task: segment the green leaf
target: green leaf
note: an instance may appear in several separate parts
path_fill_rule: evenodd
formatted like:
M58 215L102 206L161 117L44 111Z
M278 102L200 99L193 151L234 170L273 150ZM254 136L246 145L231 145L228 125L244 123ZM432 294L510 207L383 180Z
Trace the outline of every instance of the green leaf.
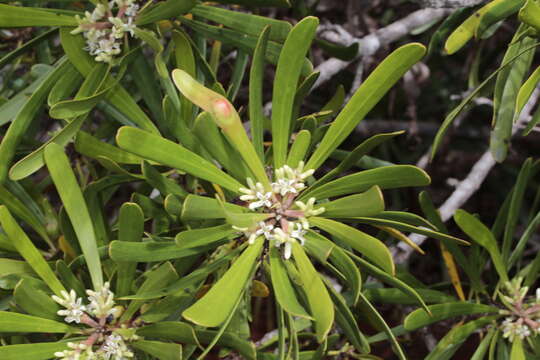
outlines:
M336 237L362 254L368 259L388 273L393 275L395 272L395 266L391 255L387 247L378 239L361 231L347 225L336 221L319 217L309 217L310 224L323 230Z
M92 221L87 206L68 159L61 146L51 143L45 148L44 153L45 164L49 170L51 177L73 226L86 261L94 289L101 289L103 282L103 277L100 259L97 248L98 244Z
M253 14L229 10L214 6L208 6L199 4L194 7L191 12L196 16L203 18L241 32L255 36L259 36L268 25L270 30L268 35L270 40L279 42L283 42L292 28L291 24L285 21L273 19L274 18L260 16Z
M274 168L277 169L281 167L285 164L288 151L288 146L290 135L290 124L292 120L293 105L295 94L301 71L304 58L308 50L315 35L315 32L319 22L317 18L313 17L306 17L293 27L288 36L281 51L278 62L274 81L272 101L273 102L271 123L272 125L272 145L274 161Z
M32 227L32 229L38 233L47 243L51 249L55 249L55 246L50 237L47 231L45 221L42 214L39 210L32 209L31 204L32 200L26 199L22 197L18 197L10 191L8 189L11 182L6 182L6 186L0 185L0 204L5 205L9 210L12 213L18 218L22 220Z
M34 272L32 268L27 261L22 261L5 258L0 258L0 278L13 274L18 275L26 275L33 276Z
M13 158L17 146L22 139L31 123L36 116L47 96L48 92L54 84L66 69L69 63L65 57L57 62L54 68L32 94L18 113L5 134L0 146L0 183L3 183L6 179L9 167Z
M516 105L514 111L514 122L519 117L522 110L532 94L533 91L536 87L540 81L540 67L539 65L523 84L520 88L516 100Z
M136 128L124 126L118 130L116 141L120 147L137 155L142 157L189 173L222 186L234 192L243 185L219 169L213 164L188 150L182 146L164 138Z
M323 199L347 194L363 192L376 185L383 189L388 189L413 186L425 186L430 184L430 178L425 171L417 167L409 165L394 165L362 171L354 174L345 176L316 188L312 191L309 189L300 196L300 200L304 200L310 197L314 197L317 199Z
M287 312L295 316L299 316L305 318L312 319L298 300L295 290L287 273L287 269L278 251L274 246L270 250L270 271L273 290L274 290L276 299L280 306Z
M185 96L195 104L211 114L214 120L231 143L237 150L257 179L268 189L270 189L270 184L263 165L246 133L245 129L238 114L231 103L223 96L205 87L193 78L186 72L179 69L175 69L172 74L173 80L176 86L182 93Z
M131 122L135 124L141 128L153 133L159 134L159 131L146 114L137 104L130 94L118 83L107 95L107 102L111 104ZM71 28L60 28L60 34L61 44L66 54L72 63L83 76L87 77L95 65L95 61L84 49L85 45L85 41L82 35L70 35ZM104 86L109 86L116 81L112 77L108 77L105 81Z
M540 29L540 22L539 18L540 10L540 5L537 1L533 0L527 0L524 5L519 12L519 18L522 22L531 26L536 29ZM521 3L524 1L518 1Z
M293 168L298 167L300 161L304 161L304 159L309 149L311 142L311 133L307 130L302 130L297 133L294 141L289 152L286 163Z
M433 315L429 315L424 309L418 309L408 314L404 321L404 325L405 329L412 331L427 325L441 321L449 318L467 315L482 314L498 313L499 309L495 307L487 305L464 302L455 302L453 303L438 304L429 306L428 307Z
M512 132L513 123L516 118L514 113L518 92L524 77L530 66L535 52L531 47L537 41L527 37L519 41L517 39L521 33L519 29L513 39L514 43L510 44L502 62L505 63L518 53L522 54L515 61L498 74L494 94L494 126L491 132L490 143L490 149L496 161L501 162L506 158ZM522 53L525 48L529 50Z
M379 134L371 137L364 141L352 151L335 167L309 187L313 189L330 181L342 173L347 171L353 167L362 157L370 152L376 147L384 142L404 133L404 131L395 131L397 132Z
M385 206L382 193L379 187L375 185L368 190L362 193L348 196L322 204L325 210L321 215L322 217L335 218L343 218L369 216L377 215L383 211Z
M77 117L73 119L59 132L37 149L13 165L10 170L9 175L12 180L17 180L28 176L40 169L44 165L43 154L45 148L48 144L53 142L62 146L65 146L79 130L86 118L87 113L91 108L84 112L79 112ZM70 107L69 103L84 98L88 99L97 94L102 94L97 97L101 98L104 94L104 92L97 93L102 84L104 78L110 71L109 67L100 64L95 66L84 81L81 87L75 96L75 100L57 103L64 106ZM70 116L64 116L65 119L72 117Z
M12 312L0 311L0 333L66 333L73 332L74 329L65 323L55 321L34 316L16 313Z
M220 238L205 243L195 242L179 247L173 242L127 242L114 240L110 243L109 252L110 256L114 261L121 262L151 262L183 258L198 254L212 249L229 241L227 238Z
M104 142L84 131L78 131L74 144L76 151L85 156L99 160L102 158L106 158L114 163L123 164L140 164L143 159L142 158L111 144Z
M138 287L137 293L152 292L162 288L178 278L178 275L171 263L167 262L145 273L146 280ZM121 317L119 322L125 322L130 320L140 307L144 305L146 301L135 300L130 302L128 307Z
M118 240L124 242L141 242L144 229L144 216L141 208L137 204L128 202L123 204L120 209L118 224ZM117 266L116 296L122 296L130 293L132 283L135 276L136 268L137 264L128 262L119 262Z
M156 169L146 161L142 161L142 172L148 183L155 188L160 192L162 196L166 196L172 194L177 196L183 200L188 194L182 187L173 180L163 175Z
M292 243L292 251L295 262L298 268L298 272L302 283L301 288L306 295L307 300L312 315L315 320L315 331L318 342L320 343L325 340L334 322L334 306L326 288L319 274L305 253L302 247L298 242Z
M366 354L370 352L370 346L365 336L361 331L353 314L342 295L335 290L327 281L327 286L335 306L336 314L336 322L347 338L358 351Z
M60 341L58 342L50 342L40 343L22 344L8 345L0 346L0 358L4 360L17 360L21 359L21 354L24 354L24 360L47 360L53 358L55 352L59 352L68 349L67 341ZM72 341L75 339L70 339L68 340Z
M333 122L322 140L319 146L313 154L307 164L306 169L317 169L345 139L355 127L386 93L403 75L407 71L424 56L426 50L424 46L418 43L412 43L403 46L391 53L369 76L355 93L349 102Z
M217 0L214 2L225 4L235 4L254 7L277 7L286 8L291 7L290 0Z
M136 25L147 25L152 23L156 23L162 20L174 17L177 17L188 12L195 6L196 2L195 0L166 0L168 1L161 2L147 8L138 15L135 22Z
M394 334L382 316L372 304L366 299L362 293L360 293L360 304L362 307L361 309L369 313L373 321L381 327L386 334L392 345L392 349L397 356L401 360L406 360L406 357L401 347Z
M0 4L0 28L5 28L37 26L77 26L78 24L75 17L56 13L50 9L45 10L37 8L23 7Z
M22 279L16 286L13 293L15 302L23 311L31 315L52 320L63 321L57 314L57 311L60 310L60 305L55 302L51 297L49 289L43 281L28 277Z
M389 304L414 305L418 303L418 299L399 289L389 288L369 288L363 290L363 294L371 301L375 303ZM427 303L455 302L456 298L452 297L441 291L419 288L415 288L414 291L416 291L421 298Z
M249 89L249 100L248 107L249 117L251 124L251 130L252 142L259 157L264 163L264 147L263 143L264 127L263 96L264 71L265 61L265 57L267 49L269 35L272 30L268 27L264 27L261 31L254 52L250 70Z
M33 37L28 41L20 45L15 49L3 55L0 59L0 68L2 68L9 63L26 52L31 50L36 46L42 43L43 41L48 39L58 31L58 28L52 28L42 32Z
M494 322L497 318L497 316L489 316L471 321L464 324L459 324L450 330L439 342L436 346L424 360L450 360L456 352L470 335L489 324Z
M176 235L175 239L177 246L184 247L200 246L209 243L219 240L228 238L228 237L237 232L237 230L233 229L230 225L226 224L213 227L195 229L191 230L182 231Z
M244 251L233 264L229 270L216 282L204 296L182 313L183 317L199 325L207 327L216 327L223 323L229 315L241 294L244 290L249 277L262 250L264 239L260 237Z
M225 219L225 214L219 202L214 198L189 194L184 201L181 216L182 221L213 219ZM236 213L249 211L246 207L244 207L226 202L224 205L227 210Z
M0 224L10 240L19 253L57 296L61 296L61 292L66 290L63 285L62 285L41 254L11 215L8 209L3 204L0 208Z
M469 237L487 250L490 255L496 270L501 280L504 282L509 281L507 271L506 264L502 257L496 240L490 230L478 219L464 210L460 209L455 212L454 220L457 224Z
M518 337L515 337L513 341L512 342L512 346L510 355L510 359L513 360L526 360L526 357L524 349L522 340Z
M475 33L475 38L480 38L491 26L515 13L522 7L526 0L504 1L500 0L498 1L493 1L488 5L492 5L484 11L479 18L479 22L476 28Z
M130 343L134 348L141 350L148 354L161 360L182 360L182 345L173 343L168 343L157 341L142 340L138 340Z

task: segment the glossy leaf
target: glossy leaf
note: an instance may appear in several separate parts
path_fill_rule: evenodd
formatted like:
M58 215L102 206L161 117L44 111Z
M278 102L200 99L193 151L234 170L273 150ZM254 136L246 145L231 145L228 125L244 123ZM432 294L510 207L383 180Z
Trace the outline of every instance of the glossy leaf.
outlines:
M182 360L182 345L174 343L167 343L158 341L142 340L138 340L130 343L133 347L153 356L160 360Z
M404 321L404 326L407 330L411 331L436 322L459 316L479 314L489 314L498 313L499 309L495 307L487 305L464 302L456 302L454 303L438 304L429 306L432 315L428 315L423 309L418 309L407 315Z
M343 218L369 216L377 215L383 211L385 206L382 192L378 186L374 186L362 193L348 196L322 204L325 210L321 215L322 217L335 218Z
M462 230L473 240L486 249L489 253L493 262L493 264L501 280L504 282L508 281L508 277L506 264L502 257L501 253L496 240L490 230L478 219L464 210L461 209L456 211L454 218L455 221Z
M223 96L203 86L184 71L179 69L175 69L172 74L174 82L177 87L182 93L185 96L195 104L211 114L214 120L238 151L259 182L261 182L269 190L270 184L262 163L249 139L238 114L231 103Z
M19 253L57 296L61 296L61 292L66 290L60 282L41 254L11 215L8 209L3 204L0 208L0 223L14 247L16 248Z
M306 166L307 169L317 169L345 139L355 127L403 75L407 71L424 56L426 50L424 46L418 43L412 43L402 46L393 52L381 62L362 84L345 107L333 122L316 150L311 157Z
M334 309L332 301L319 274L305 253L302 247L298 242L292 243L292 252L302 284L301 288L305 293L310 310L315 322L315 331L318 342L321 343L325 339L333 324L334 320Z
M59 352L68 349L67 342L65 341L60 341L58 342L45 342L41 343L19 344L0 346L0 357L4 360L17 360L21 359L21 354L24 354L24 360L47 360L52 358L55 352Z
M272 127L273 154L274 160L274 168L277 169L281 167L285 164L288 151L288 146L290 135L290 124L292 120L294 97L301 72L303 60L310 46L319 22L317 18L313 17L307 17L294 26L288 35L280 54L274 79L272 115L271 121Z
M225 219L225 214L219 202L214 198L189 194L184 201L183 207L181 215L181 219L185 221L208 219ZM244 207L226 202L224 204L225 208L232 212L236 213L249 211Z
M12 312L0 311L0 332L5 333L5 332L24 333L68 333L74 331L71 327L65 323L28 315Z
M44 9L25 7L15 6L0 4L0 28L26 27L31 26L77 26L78 24L74 16L71 16L44 10Z
M118 132L116 140L119 146L124 149L144 158L155 161L164 165L179 169L220 185L236 193L242 185L208 161L193 153L182 146L164 138L136 128L130 127L121 127Z
M225 239L238 231L233 229L230 225L226 224L213 227L196 229L183 231L178 233L175 238L177 246L184 247L190 247L194 245L197 246L213 242L217 240Z
M382 189L388 189L413 186L425 186L430 184L430 177L421 169L417 167L408 165L396 165L367 170L350 175L345 176L321 186L311 191L305 191L300 197L300 201L314 196L317 199L322 199L354 193L363 192L376 185Z
M169 0L162 2L158 3L153 6L147 8L138 15L135 21L136 25L145 25L158 22L161 20L167 19L172 17L176 17L185 13L192 9L196 2L195 0Z
M209 327L216 327L222 324L229 315L245 288L248 278L251 273L262 250L264 239L259 237L254 244L251 244L233 264L229 270L215 283L205 295L182 313L183 317L199 325Z
M28 277L22 279L16 286L13 293L16 304L25 312L30 315L61 322L64 320L56 314L59 309L60 311L60 305L55 302L51 297L49 289L45 283L37 279Z
M395 268L392 257L387 247L378 239L368 234L342 223L331 220L318 217L309 217L310 224L323 230L338 238L365 256L375 264L383 269L390 274L394 274Z
M61 146L51 143L44 149L44 159L54 184L61 199L64 207L70 219L86 261L93 285L96 290L101 288L103 284L103 277L100 258L97 250L98 244L92 220L89 213L86 203L71 167L70 163Z
M310 315L306 311L299 301L292 283L287 273L287 269L282 259L280 254L276 248L272 247L270 250L270 272L272 281L272 285L276 299L280 306L286 311L292 315L312 319Z

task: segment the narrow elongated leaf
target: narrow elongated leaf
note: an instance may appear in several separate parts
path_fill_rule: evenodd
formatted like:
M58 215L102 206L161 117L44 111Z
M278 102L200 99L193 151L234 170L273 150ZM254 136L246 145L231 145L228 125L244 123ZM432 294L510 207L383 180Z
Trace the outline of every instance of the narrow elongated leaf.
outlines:
M62 321L64 320L57 315L57 311L60 310L60 305L55 302L51 297L49 289L45 283L37 279L28 277L22 279L16 286L13 293L15 302L22 310L30 315L36 316L42 318L58 321Z
M68 349L67 341L61 341L59 342L46 342L42 343L20 344L0 346L0 358L4 360L17 360L21 359L21 354L24 354L24 360L47 360L53 358L55 352L59 352ZM72 341L75 339L70 339L68 340Z
M391 53L369 76L355 93L349 102L332 123L316 151L315 151L305 167L308 169L317 169L345 139L355 127L386 93L403 75L407 71L424 56L426 50L424 46L418 43L412 43L403 46Z
M172 74L174 82L177 87L189 100L211 114L214 120L238 151L258 181L259 181L268 189L270 189L270 184L263 165L246 133L239 116L231 103L223 96L205 87L195 80L186 72L179 69L175 69Z
M56 64L54 70L48 74L44 80L32 94L28 99L24 106L20 110L15 118L12 122L0 144L0 183L4 182L7 176L9 167L15 153L16 148L32 121L36 116L39 109L47 97L48 92L65 70L68 65L69 61L64 57Z
M335 218L343 218L363 216L371 216L376 215L384 211L385 204L381 190L378 186L373 186L367 191L363 193L344 197L339 199L322 204L325 210L321 215L322 217Z
M162 20L174 17L177 17L184 14L190 10L195 6L196 2L195 0L169 0L162 2L158 3L153 6L149 7L142 12L138 15L136 21L135 20L136 25L145 25L158 22Z
M199 325L209 327L216 327L223 323L229 315L238 299L241 295L243 291L254 266L262 250L264 239L259 237L254 244L250 245L234 263L218 282L214 284L206 294L194 304L184 311L182 315L187 319Z
M222 186L236 193L239 187L243 187L240 183L219 169L213 164L188 150L182 146L159 136L133 127L123 127L118 130L116 141L120 147L137 155L142 157L189 173Z
M287 269L281 258L281 256L275 247L270 248L270 270L273 290L274 290L276 299L281 307L286 311L292 315L312 319L311 317L300 303L297 297L296 293L287 273Z
M520 113L532 94L537 85L540 81L540 65L534 71L527 79L520 88L516 100L516 104L514 112L514 123L518 117L519 118Z
M272 124L272 136L273 146L274 168L277 169L285 164L288 151L288 146L290 135L290 124L292 120L294 97L297 85L301 72L303 60L310 46L318 24L318 19L314 17L306 17L293 27L286 39L278 61L273 90L273 100L271 124Z
M28 263L32 268L43 280L57 296L61 296L61 292L66 290L65 289L40 253L12 216L7 208L3 204L0 208L0 223L14 247L16 248L19 253Z
M130 343L134 348L141 350L161 360L182 360L182 345L173 343L168 343L157 341L142 340L138 340Z
M298 132L289 152L287 159L287 164L293 168L298 167L300 161L304 161L304 159L309 149L311 142L311 133L305 129Z
M248 105L249 117L251 124L251 134L254 147L262 162L264 162L264 150L263 141L264 127L263 98L263 88L265 57L267 49L269 36L271 29L268 27L264 27L261 31L254 52L250 70L249 93L249 103Z
M505 282L508 281L507 269L496 240L490 230L479 220L464 210L461 209L456 211L454 218L455 221L462 230L473 240L486 249L489 253L493 262L493 264L501 280Z
M225 214L219 202L214 198L189 194L184 201L181 217L183 221L208 219L225 219ZM225 208L232 212L236 213L248 211L247 208L226 202L224 204Z
M5 258L0 258L0 278L13 274L19 275L27 275L31 276L35 274L31 266L26 261L22 261Z
M285 21L275 19L226 9L213 6L209 6L200 4L195 6L192 10L193 15L218 23L235 30L255 36L259 36L268 25L270 30L269 39L278 42L283 42L292 28L291 24Z
M118 225L118 237L119 241L128 242L139 242L141 241L144 228L144 216L141 208L136 203L124 203L120 209ZM129 294L135 274L137 263L122 262L117 264L117 269L116 296L121 296Z
M497 319L497 316L486 316L486 317L471 321L464 324L460 324L450 330L439 342L436 346L424 360L450 360L460 347L471 334L491 323Z
M71 327L65 323L55 321L34 316L11 312L0 311L0 332L31 333L67 333L73 331Z
M432 315L429 315L424 309L418 309L407 315L404 321L404 325L405 329L412 331L419 328L436 322L454 317L466 315L481 314L497 313L500 311L495 307L482 304L477 304L465 302L456 302L454 303L438 304L429 306Z
M77 26L78 24L75 17L52 12L50 8L46 10L37 8L23 7L0 4L0 28L26 27L31 26Z
M525 353L522 340L518 337L515 337L512 343L512 346L510 355L510 359L513 360L526 360L526 356Z
M383 269L390 274L395 274L395 266L391 255L387 247L379 240L361 231L342 223L331 220L318 217L310 217L309 223L331 234L361 253L372 262Z
M98 245L96 236L92 221L87 206L68 159L61 146L51 143L44 149L44 159L53 181L64 206L73 226L86 261L93 285L96 290L101 288L103 284L103 277L100 258L97 249Z
M524 5L519 12L519 19L526 24L531 26L536 29L540 29L540 21L538 17L540 13L540 5L537 1L531 0L527 0ZM518 2L522 2L521 0Z
M321 186L312 191L308 190L300 196L300 200L304 200L310 197L314 197L317 199L321 199L354 193L363 192L376 185L382 189L388 189L413 186L425 186L430 184L430 177L421 169L417 167L408 165L395 165L362 171L351 175L345 176Z
M177 234L175 238L176 244L181 247L189 247L194 245L192 244L198 244L194 246L199 246L208 243L221 239L226 239L231 235L237 232L237 230L233 229L230 225L226 224L213 227L196 229L183 231Z
M305 292L307 300L309 304L311 314L315 320L315 330L318 342L320 343L325 340L334 322L334 306L326 288L319 274L305 253L302 247L299 243L295 242L292 246L292 251L294 259L298 268L298 273L302 282L301 288Z

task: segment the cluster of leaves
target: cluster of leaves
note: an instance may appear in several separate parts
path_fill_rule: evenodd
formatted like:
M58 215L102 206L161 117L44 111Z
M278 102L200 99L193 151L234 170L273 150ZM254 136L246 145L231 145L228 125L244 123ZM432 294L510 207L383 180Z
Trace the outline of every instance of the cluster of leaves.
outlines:
M449 112L437 132L432 149L433 158L440 147L445 135L458 115L470 106L472 100L479 96L493 98L493 113L492 128L489 143L491 152L495 160L502 162L507 156L513 133L513 127L540 80L540 67L531 72L540 27L540 3L535 0L518 0L514 1L494 0L479 8L459 8L445 20L433 36L430 45L432 51L442 47L445 54L452 55L458 52L473 38L479 41L478 49L469 76L469 88L459 105ZM485 62L482 43L496 35L497 31L512 21L517 14L519 23L496 70L489 74L484 80L480 81L482 68L481 64ZM540 121L540 114L537 110L522 132L524 136L529 134Z
M468 243L449 234L425 192L419 197L425 217L402 211L387 211L382 190L428 185L431 179L423 170L409 165L396 165L372 158L365 170L367 153L402 132L379 134L363 141L350 152L338 149L356 126L402 76L425 55L425 47L415 42L396 49L372 71L346 105L342 88L317 112L306 114L302 104L318 77L308 56L313 41L330 54L348 58L358 47L340 47L314 38L319 19L309 16L295 24L186 0L169 0L141 7L123 32L117 31L122 50L96 59L99 49L90 47L88 31L81 8L48 9L0 4L0 28L52 27L0 58L0 66L11 65L11 76L22 56L34 52L49 62L33 66L19 92L9 92L0 104L1 124L7 128L0 146L0 358L37 360L53 358L78 359L202 359L218 348L219 355L249 359L319 359L331 357L370 358L370 344L387 340L398 358L406 359L397 336L450 317L489 314L451 329L427 358L448 360L475 330L489 329L474 357L507 352L506 338L512 341L511 355L517 359L529 352L538 355L537 339L527 334L521 323L536 320L535 306L522 289L532 286L540 269L540 256L527 263L521 255L540 221L540 216L530 216L519 242L513 243L527 184L538 170L538 163L527 161L491 232L468 212L459 212L454 220L474 242L466 256L460 245ZM418 233L439 240L458 298L430 288L402 269L397 269L384 239L412 242L402 232ZM391 328L375 305L384 303L420 306L405 318L404 325ZM264 116L263 103L266 67L276 65L272 86L272 117ZM231 82L226 88L216 76L224 52L235 53ZM247 73L249 100L246 110L238 111L233 104ZM218 2L257 6L288 6L286 0L224 1ZM516 99L522 106L537 83L532 80ZM465 297L458 271L458 265L470 280L469 294ZM477 269L492 265L498 274L485 279ZM260 328L270 333L256 344L252 341ZM108 18L107 31L124 25ZM434 38L448 31L451 16ZM369 337L364 330L368 325L380 333ZM59 33L60 48L48 41ZM88 4L90 21L96 4ZM530 209L532 215L538 210L538 199ZM328 171L329 158L338 162ZM119 18L124 3L117 1ZM96 19L106 19L100 11Z

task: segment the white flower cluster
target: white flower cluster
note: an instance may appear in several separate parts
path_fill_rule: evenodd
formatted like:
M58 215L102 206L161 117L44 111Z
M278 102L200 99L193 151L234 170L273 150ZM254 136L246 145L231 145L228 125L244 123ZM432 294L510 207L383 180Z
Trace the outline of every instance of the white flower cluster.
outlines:
M106 4L98 4L95 8L92 13L87 11L84 18L76 16L79 26L70 33L74 34L83 33L86 40L87 47L85 49L94 57L96 61L110 63L114 57L121 52L121 40L127 32L133 37L135 28L134 19L137 14L139 7L134 0L113 0ZM116 16L113 16L112 9L116 9Z
M53 300L64 307L65 309L57 311L57 314L65 317L64 320L69 323L73 322L78 323L83 323L95 329L86 341L75 343L71 342L67 343L68 349L54 354L57 358L65 360L126 360L133 357L134 355L127 346L125 341L136 338L136 336L132 336L128 339L108 327L109 318L115 315L119 309L115 305L113 292L111 291L109 282L106 282L99 291L86 290L87 295L88 305L83 305L83 299L77 296L74 290L67 292L62 290L62 297L52 296ZM93 344L100 344L98 348L94 352Z
M535 297L527 300L526 296L529 290L527 286L521 286L523 278L519 277L504 284L507 295L501 294L502 299L509 310L502 310L501 313L509 315L505 319L501 324L501 328L504 338L508 338L511 343L516 338L524 339L540 333L540 288L536 290Z
M257 237L264 236L266 240L271 241L278 247L284 246L284 259L290 259L292 243L298 241L304 246L306 232L310 227L307 217L319 215L325 211L324 207L314 208L316 198L310 198L307 203L293 200L306 186L304 181L315 172L311 170L304 170L304 163L300 162L298 167L294 169L286 165L276 170L274 182L271 183L271 190L267 190L260 182L255 183L251 178L247 178L248 188L240 188L241 195L240 200L248 202L249 209L258 210L271 215L268 220L259 222L255 228L234 228L243 232L248 239L249 244L254 243Z
M522 340L527 337L532 333L530 329L527 325L523 323L522 319L516 319L512 317L509 317L505 319L501 325L501 330L502 328L504 338L508 338L511 343L515 338L519 338Z

